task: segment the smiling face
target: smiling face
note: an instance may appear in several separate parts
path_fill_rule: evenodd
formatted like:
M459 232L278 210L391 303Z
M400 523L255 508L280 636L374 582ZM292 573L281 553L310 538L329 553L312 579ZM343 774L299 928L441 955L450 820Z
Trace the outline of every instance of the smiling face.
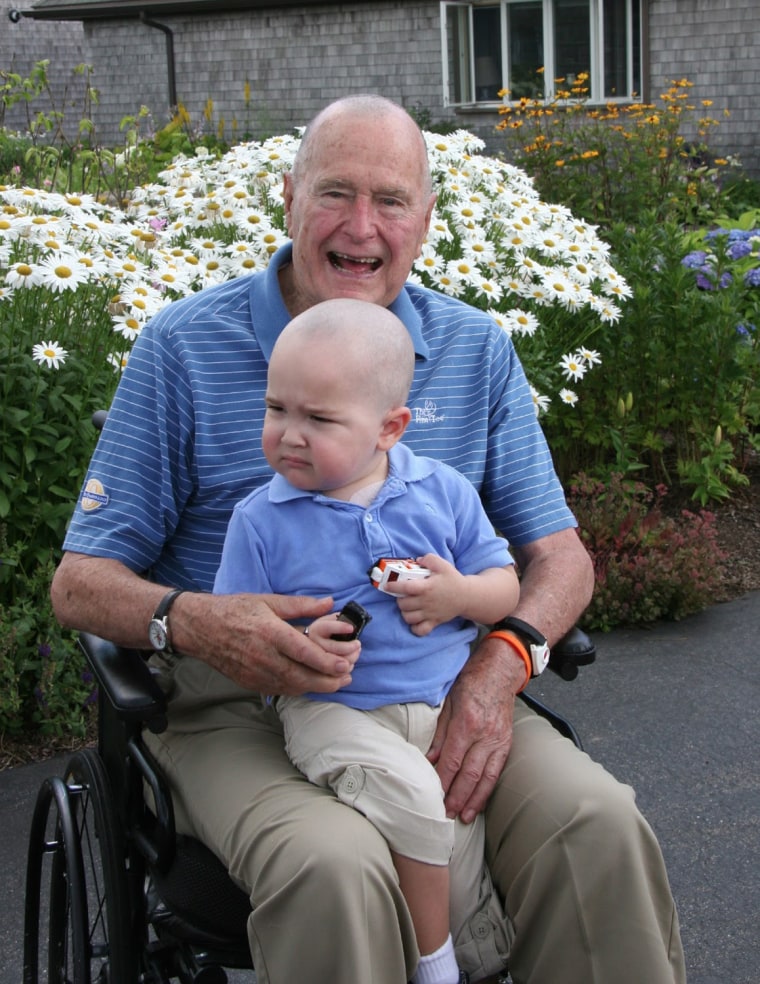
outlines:
M293 243L293 261L280 275L285 302L293 315L318 302L337 297L362 299L386 307L398 296L422 247L434 203L423 139L414 121L400 107L380 102L371 113L359 103L349 101L328 107L311 126L293 172L285 177L284 196L288 230Z

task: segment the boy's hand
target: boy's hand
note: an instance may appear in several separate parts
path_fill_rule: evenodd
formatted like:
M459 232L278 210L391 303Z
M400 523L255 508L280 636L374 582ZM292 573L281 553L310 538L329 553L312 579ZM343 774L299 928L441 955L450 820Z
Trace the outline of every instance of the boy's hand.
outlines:
M319 645L326 651L334 655L341 656L349 660L352 666L356 663L361 649L361 644L359 640L355 640L343 642L331 637L338 636L350 636L354 630L354 626L344 620L339 619L339 611L317 619L308 626L305 632L309 639Z
M465 578L451 563L434 554L427 554L416 559L416 562L430 571L430 576L424 579L395 582L387 587L387 592L397 596L397 603L403 618L415 635L422 636L427 635L437 626L452 619L461 612Z

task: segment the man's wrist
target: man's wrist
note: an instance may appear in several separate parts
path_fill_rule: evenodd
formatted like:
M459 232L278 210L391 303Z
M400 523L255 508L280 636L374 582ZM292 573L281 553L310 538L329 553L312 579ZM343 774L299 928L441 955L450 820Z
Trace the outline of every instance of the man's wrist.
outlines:
M550 651L547 639L543 634L531 624L522 619L512 616L507 616L495 624L493 628L495 632L506 632L517 637L529 656L531 676L539 676L546 668L549 661Z
M172 605L170 613L171 622L170 627L171 648L174 656L189 655L193 648L192 642L193 632L188 616L188 612L192 598L197 597L197 592L183 590Z
M508 645L511 651L519 660L522 664L522 668L524 672L524 678L516 690L515 695L523 691L529 682L533 674L532 669L532 662L530 654L525 646L515 633L506 630L496 629L486 635L485 640L498 640Z

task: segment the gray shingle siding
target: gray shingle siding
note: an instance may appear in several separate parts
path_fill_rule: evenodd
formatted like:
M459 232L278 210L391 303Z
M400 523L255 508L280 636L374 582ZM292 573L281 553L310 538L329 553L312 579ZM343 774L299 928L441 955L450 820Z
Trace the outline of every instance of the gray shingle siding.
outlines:
M760 85L760 9L756 0L649 0L651 96L655 96L665 88L671 79L687 78L695 84L690 93L695 104L703 99L712 99L714 104L704 111L721 122L710 136L710 145L717 153L737 155L755 177L760 177L760 108L758 100ZM731 116L723 116L727 109Z
M16 23L11 22L8 15L12 9L18 9L25 5L15 0L0 0L0 70L28 77L36 61L49 59L48 75L57 105L74 100L74 92L80 90L72 74L75 66L87 61L82 25L78 23L37 22L23 18ZM25 107L20 104L5 112L4 125L11 130L25 130L27 117ZM32 113L39 110L50 111L49 101L42 100L39 105L32 104Z
M350 92L379 91L409 107L420 105L440 117L441 81L438 4L402 2L286 9L278 13L237 13L206 17L166 17L160 19L173 31L177 93L195 125L201 125L207 99L214 101L214 127L223 117L228 138L235 119L238 134L251 129L258 136L305 123L325 102ZM158 126L167 120L170 112L164 35L133 19L84 23L85 41L101 95L95 116L100 132L114 136L122 117L148 105ZM247 77L252 85L250 110L244 105L244 84ZM217 57L206 56L211 48Z

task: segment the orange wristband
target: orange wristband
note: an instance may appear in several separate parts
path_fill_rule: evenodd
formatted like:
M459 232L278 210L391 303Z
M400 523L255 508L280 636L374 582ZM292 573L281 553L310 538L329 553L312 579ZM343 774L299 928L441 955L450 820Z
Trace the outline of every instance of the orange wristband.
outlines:
M485 639L497 638L509 644L512 648L521 658L525 664L526 674L526 680L517 692L518 693L522 692L532 678L533 672L532 660L526 648L517 636L511 632L499 630L494 630L486 635Z

